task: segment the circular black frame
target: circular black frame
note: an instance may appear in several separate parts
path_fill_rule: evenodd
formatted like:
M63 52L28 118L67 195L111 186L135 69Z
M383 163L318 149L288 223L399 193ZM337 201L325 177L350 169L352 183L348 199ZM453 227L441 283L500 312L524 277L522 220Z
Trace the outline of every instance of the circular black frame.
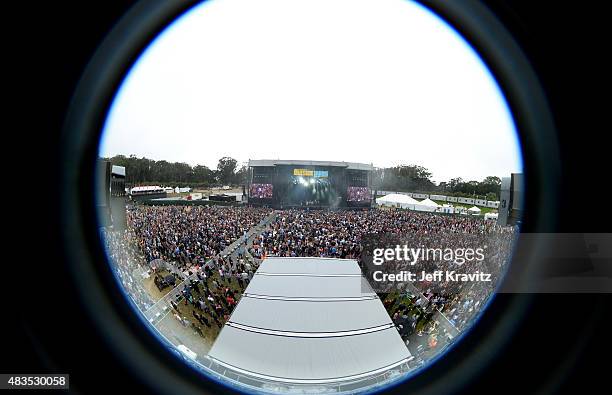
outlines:
M99 238L95 205L95 169L99 140L107 113L124 78L133 64L153 39L179 16L201 2L193 0L178 2L163 0L144 0L132 7L102 43L87 67L74 94L62 133L61 206L63 239L75 285L90 316L113 351L145 382L158 391L166 393L199 394L203 392L231 393L229 388L212 380L204 380L200 374L182 362L158 341L133 312L114 277ZM420 3L441 17L454 28L473 46L497 80L511 110L520 137L526 176L525 211L522 232L554 232L556 215L555 198L560 179L560 164L554 124L544 95L537 78L519 47L503 26L485 6L477 1L420 0ZM523 294L496 297L476 324L449 353L404 382L395 384L386 390L426 394L453 392L474 378L504 344L509 334L522 316L531 296ZM531 251L530 259L538 259L538 251Z

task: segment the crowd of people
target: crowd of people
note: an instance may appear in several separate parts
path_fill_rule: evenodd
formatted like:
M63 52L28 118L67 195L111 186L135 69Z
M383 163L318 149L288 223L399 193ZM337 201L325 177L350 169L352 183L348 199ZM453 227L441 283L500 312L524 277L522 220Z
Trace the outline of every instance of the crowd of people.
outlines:
M469 325L487 303L504 271L516 236L514 227L499 227L496 223L466 216L443 215L391 209L339 210L315 210L290 209L277 211L274 220L247 245L248 254L255 258L270 256L301 257L330 257L362 260L370 243L383 243L385 235L393 235L398 240L405 240L415 246L438 246L452 248L481 245L486 251L484 261L456 262L443 262L444 268L465 272L479 270L491 273L492 283L439 281L435 284L425 281L414 282L413 296L416 309L388 311L404 335L411 331L432 331L435 326L419 324L427 321L434 310L442 313L457 330L461 331ZM221 256L220 252L249 231L271 213L271 209L246 207L208 206L133 206L128 212L128 229L124 232L114 232L105 238L110 257L117 263L119 276L125 288L139 300L139 305L146 307L151 303L133 276L134 269L145 268L153 260L162 260L175 266L191 279L183 284L181 299L191 310L188 320L201 330L214 326L219 327L226 321L257 267L241 255ZM412 270L430 270L441 263L422 260ZM187 318L181 315L176 301L176 313L183 323Z
M346 211L309 211L293 209L279 212L275 220L260 234L251 247L251 251L255 256L262 255L268 255L294 257L323 257L354 258L358 257L361 251L359 241L359 213Z
M264 208L240 208L224 206L147 206L138 205L127 207L127 228L123 231L107 229L102 229L101 237L113 268L125 290L140 310L147 311L155 302L144 285L144 278L151 274L160 293L168 286L159 287L164 282L168 282L166 277L160 276L160 270L169 269L169 273L178 273L182 279L204 269L207 262L209 267L221 281L235 279L238 289L244 288L256 269L241 253L234 259L230 256L221 256L220 252L245 234L272 211Z
M453 337L444 324L440 322L441 317L436 313L435 306L428 304L426 299L422 296L408 292L395 292L384 298L383 303L397 329L401 337L409 347L412 354L418 360L414 363L422 363L438 353L445 347L451 343Z
M201 266L208 260L214 257L260 222L272 210L264 208L244 208L225 206L136 206L128 212L128 228L132 231L147 262L157 259L161 259L167 262L173 262L181 268L187 268L194 265Z
M143 312L153 305L154 301L143 286L143 279L141 274L147 270L143 256L136 241L132 236L128 230L122 232L105 229L101 229L101 237L110 260L113 264L112 266L125 291L129 294L134 302Z
M347 201L352 202L365 202L371 200L371 193L369 187L361 187L349 186L347 192Z
M414 284L427 300L443 312L458 329L462 329L471 322L492 294L505 269L516 235L514 227L502 227L490 221L466 216L443 215L401 210L343 210L333 211L292 209L280 212L275 221L249 246L253 256L324 257L349 258L361 260L369 244L380 246L384 242L390 242L384 238L391 234L394 245L400 241L415 247L428 246L455 249L471 247L483 249L485 258L481 261L457 262L435 262L423 260L411 268L415 272L425 270L444 269L467 273L472 273L478 270L491 274L491 283L475 281L469 282L443 281L431 282L419 281Z
M250 191L250 196L254 198L265 199L271 199L273 195L273 184L251 184Z
M170 303L174 310L174 317L185 326L191 326L200 336L205 337L205 333L209 331L216 333L227 321L253 274L247 276L242 257L237 257L241 260L236 264L237 270L242 271L242 275L233 276L224 274L222 269L215 269L210 265L206 265L196 271L188 280L183 283L181 291L176 300L171 300ZM228 263L232 266L231 257Z

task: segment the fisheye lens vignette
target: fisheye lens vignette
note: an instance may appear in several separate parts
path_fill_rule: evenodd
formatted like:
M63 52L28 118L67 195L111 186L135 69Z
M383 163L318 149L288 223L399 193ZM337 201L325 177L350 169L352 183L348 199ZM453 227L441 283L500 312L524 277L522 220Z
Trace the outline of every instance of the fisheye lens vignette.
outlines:
M247 391L366 392L406 378L444 354L472 326L490 302L510 260L520 217L500 207L505 179L520 179L522 164L517 134L501 91L479 56L451 27L423 7L413 4L418 19L426 15L455 36L451 46L469 57L476 76L490 87L483 100L496 108L498 130L487 130L505 142L506 171L474 181L465 181L457 174L433 175L428 167L373 158L369 164L356 161L346 152L364 142L357 139L352 143L346 134L343 149L323 159L304 142L325 138L297 133L296 141L283 141L282 159L266 157L257 147L278 136L259 131L229 142L223 133L224 146L209 155L217 160L216 169L203 163L170 162L184 150L175 145L167 158L153 146L165 144L154 132L147 141L138 138L138 150L130 140L148 128L138 111L129 114L129 128L117 126L131 90L141 87L136 81L148 72L144 64L160 60L153 53L181 29L193 36L188 19L195 14L205 15L212 2L197 7L173 23L144 52L126 78L111 109L101 141L99 181L108 187L108 198L99 202L101 235L113 269L126 294L156 335L208 375ZM496 160L486 149L474 154L483 168ZM165 91L137 92L151 104ZM444 152L434 163L461 159L461 155ZM221 154L242 144L239 159ZM363 156L376 150L375 143L365 150L353 149ZM201 105L202 98L195 95L183 100ZM299 113L306 111L302 101L294 105ZM393 139L410 141L411 132ZM185 123L171 111L168 119ZM127 129L142 129L126 137ZM450 138L440 133L442 144ZM183 111L194 111L192 103Z

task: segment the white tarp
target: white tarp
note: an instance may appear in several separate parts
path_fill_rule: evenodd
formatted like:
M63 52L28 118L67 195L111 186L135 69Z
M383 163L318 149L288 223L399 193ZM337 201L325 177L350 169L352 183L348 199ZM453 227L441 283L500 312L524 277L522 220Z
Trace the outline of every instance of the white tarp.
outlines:
M481 212L481 209L475 206L473 206L467 210L469 212L473 214L477 214Z

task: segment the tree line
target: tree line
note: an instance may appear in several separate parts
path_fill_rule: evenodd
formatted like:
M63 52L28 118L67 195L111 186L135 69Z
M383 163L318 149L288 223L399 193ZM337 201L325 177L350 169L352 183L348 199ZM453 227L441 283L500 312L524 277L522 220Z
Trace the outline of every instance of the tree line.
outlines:
M230 185L244 185L247 181L247 167L243 164L239 166L238 161L230 156L219 159L216 169L211 169L206 166L200 165L192 166L186 163L178 162L158 161L146 158L138 158L134 155L127 156L118 155L107 159L114 165L123 166L127 169L126 174L126 185L131 186L150 184L157 184L169 186L180 186L203 187ZM481 181L465 181L461 178L454 178L448 181L437 184L431 180L432 174L427 168L415 165L401 165L392 167L375 169L372 175L372 188L378 190L385 190L403 192L416 192L469 197L476 196L493 200L499 200L501 181L500 177L490 176L485 178Z
M138 158L134 155L126 156L120 154L110 158L102 158L110 161L114 165L126 167L126 185L131 186L158 184L166 186L179 186L206 187L228 185L240 185L246 183L247 169L245 165L239 166L237 160L230 157L221 158L215 170L203 165L192 166L186 163L178 162L170 162L163 160L154 160L146 158Z
M372 178L372 188L379 190L384 190L402 192L416 192L451 196L474 197L474 196L491 200L498 200L501 186L501 178L494 176L485 177L482 181L465 181L461 178L454 178L446 182L435 183L431 180L432 174L429 170L424 167L415 165L400 165L392 167L375 169Z

